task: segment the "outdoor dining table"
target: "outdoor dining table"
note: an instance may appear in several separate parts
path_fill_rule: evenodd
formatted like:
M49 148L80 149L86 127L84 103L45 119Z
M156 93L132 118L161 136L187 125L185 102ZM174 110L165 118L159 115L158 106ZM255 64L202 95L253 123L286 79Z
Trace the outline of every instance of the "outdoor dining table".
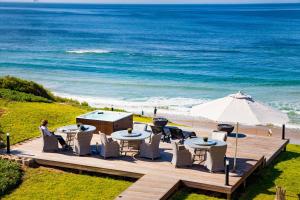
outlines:
M132 133L128 133L128 130L120 130L122 131L117 131L112 133L111 136L114 140L119 140L120 142L120 147L121 153L125 152L132 152L137 150L130 150L130 144L138 144L138 145L144 140L150 137L151 135L151 133L146 131L141 131L133 130ZM126 144L129 150L128 151L124 151L124 149L126 146Z
M193 138L190 138L185 140L184 143L185 148L190 149L194 151L193 159L195 159L196 156L201 157L205 157L205 153L210 150L211 146L223 146L227 145L226 142L218 140L216 140L208 139L206 143L203 138L204 137L197 137Z
M95 126L87 125L83 125L85 129L86 130L79 130L78 126L75 124L71 125L69 125L58 128L56 131L58 133L66 134L66 142L69 148L70 147L74 146L74 140L75 136L78 132L91 133L95 133L96 129L96 127Z

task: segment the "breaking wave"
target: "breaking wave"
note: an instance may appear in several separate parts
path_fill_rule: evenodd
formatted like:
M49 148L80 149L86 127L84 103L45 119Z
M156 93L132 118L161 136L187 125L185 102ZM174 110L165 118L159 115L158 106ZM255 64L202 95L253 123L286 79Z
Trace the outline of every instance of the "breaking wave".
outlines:
M111 53L111 51L103 49L79 49L77 50L70 50L66 51L67 53L80 54L102 54Z

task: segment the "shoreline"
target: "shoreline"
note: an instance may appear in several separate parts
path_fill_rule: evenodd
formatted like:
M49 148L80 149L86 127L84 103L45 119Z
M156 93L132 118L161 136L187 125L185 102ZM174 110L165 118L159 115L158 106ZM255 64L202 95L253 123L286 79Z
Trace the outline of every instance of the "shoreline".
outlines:
M217 123L203 118L195 117L188 115L186 111L171 110L163 109L159 108L156 116L164 117L176 124L180 124L187 127L184 128L190 129L194 131L200 135L205 135L216 129ZM281 138L282 128L279 126L249 126L240 124L239 133L242 133L270 137L268 134L268 130L271 129L273 134L272 133L272 137ZM78 98L74 100L78 100L80 102L86 101L93 107L106 107L110 108L112 105L114 109L122 109L128 112L131 112L135 114L140 115L142 110L144 111L144 116L150 117L154 117L153 112L153 107L150 106L146 109L139 108L137 107L115 106L111 104L99 104L95 105L84 98ZM300 125L288 124L286 126L286 138L290 139L290 143L295 144L300 144ZM55 93L55 95L64 96L63 94ZM70 96L66 96L66 97L70 98Z
M119 109L134 113L135 114L142 115L142 111L145 116L153 117L153 113L154 107L158 107L158 115L172 119L172 121L180 121L186 123L193 121L192 125L201 122L206 122L206 119L192 116L189 112L192 106L209 101L210 100L205 100L199 99L198 103L193 102L193 103L188 102L186 105L190 105L190 107L177 107L174 105L166 105L169 103L165 101L148 102L146 101L142 102L138 102L122 100L117 99L113 98L103 98L97 102L97 97L91 97L79 96L61 93L53 92L56 95L61 97L70 98L76 100L80 102L87 102L91 106L97 108L105 107L109 108L113 107L115 109ZM300 131L300 124L292 124L288 123L285 128L291 129L295 129ZM182 98L172 98L175 99L179 99L183 101L186 99Z

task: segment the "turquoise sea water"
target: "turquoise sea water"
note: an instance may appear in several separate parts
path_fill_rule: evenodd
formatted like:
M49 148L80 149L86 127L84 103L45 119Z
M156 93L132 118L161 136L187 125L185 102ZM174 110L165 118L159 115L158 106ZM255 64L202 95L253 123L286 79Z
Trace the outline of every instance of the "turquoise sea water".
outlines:
M292 123L300 123L300 4L220 5L105 5L17 3L0 3L0 75L13 75L37 81L60 95L86 100L97 105L111 105L135 108L139 110L159 106L171 111L188 111L191 106L208 100L221 97L241 90L251 95L256 99L269 104L289 113Z

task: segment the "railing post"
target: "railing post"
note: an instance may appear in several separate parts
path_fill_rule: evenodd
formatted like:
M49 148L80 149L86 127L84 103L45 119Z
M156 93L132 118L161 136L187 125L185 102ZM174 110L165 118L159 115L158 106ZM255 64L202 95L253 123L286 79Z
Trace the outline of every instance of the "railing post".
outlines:
M283 124L282 127L282 140L285 140L285 130L286 132L285 128L285 124ZM286 147L284 147L283 151L286 151Z
M285 138L285 124L283 124L282 127L282 140L286 139Z
M226 159L225 164L225 185L228 186L229 186L229 166L230 164L228 159Z
M6 134L7 138L6 136L6 142L7 144L6 143L7 150L7 154L10 154L10 134L8 133Z

